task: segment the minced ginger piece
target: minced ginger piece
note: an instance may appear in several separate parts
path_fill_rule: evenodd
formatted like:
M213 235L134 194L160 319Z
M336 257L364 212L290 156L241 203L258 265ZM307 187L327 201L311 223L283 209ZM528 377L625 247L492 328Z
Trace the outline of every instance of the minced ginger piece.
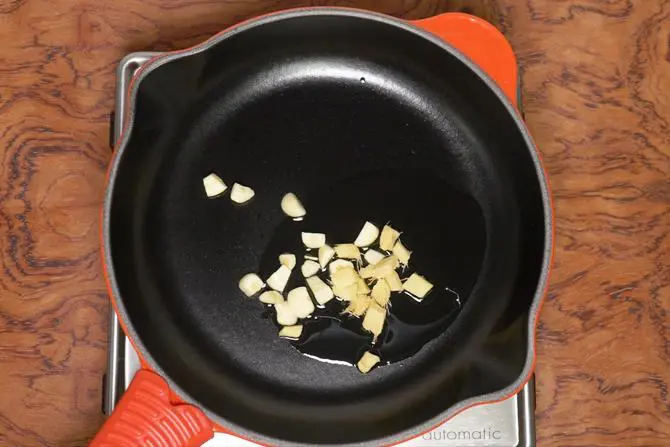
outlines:
M386 307L390 299L391 291L389 286L385 279L379 279L375 284L372 289L371 294L372 298L382 307Z
M400 232L399 232L388 225L385 225L381 232L379 245L382 250L391 251L396 241L400 237Z
M423 299L426 295L433 288L433 284L426 280L423 276L414 273L403 283L403 289L419 299Z
M291 339L295 340L299 339L302 333L303 329L303 325L294 325L292 326L285 326L280 330L278 335L283 338Z
M344 287L340 287L333 285L332 290L334 294L338 298L343 301L350 302L355 300L357 296L357 284L355 283Z
M353 244L339 244L335 246L335 251L338 258L345 259L349 259L360 260L360 256L361 257L359 248Z
M383 329L386 316L386 309L379 306L376 302L372 301L367 309L363 320L362 327L373 334L373 340L376 340L381 333Z
M398 258L394 255L390 255L377 263L374 267L372 271L372 277L379 279L383 278L387 276L398 267L399 263Z
M364 315L370 306L373 302L371 298L367 295L361 294L357 294L354 300L352 300L344 311L344 312L352 315L356 317L360 317Z
M394 270L384 277L384 279L387 283L391 291L396 292L403 290L403 284L397 272Z
M361 373L366 374L374 367L380 362L380 356L375 355L368 351L364 353L357 363L357 367Z
M409 262L410 257L412 253L402 243L399 239L394 246L392 252L398 259L401 264L406 266Z

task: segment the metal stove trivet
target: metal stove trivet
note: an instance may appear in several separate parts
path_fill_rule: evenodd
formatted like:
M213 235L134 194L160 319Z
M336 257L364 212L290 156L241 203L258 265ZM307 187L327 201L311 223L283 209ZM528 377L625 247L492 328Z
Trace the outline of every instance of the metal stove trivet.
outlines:
M520 393L502 402L478 406L465 411L431 432L411 441L401 444L402 447L535 447L534 409L535 405L533 380ZM103 411L109 415L132 379L139 366L138 356L125 336L112 309L110 319L108 369L104 381ZM122 129L122 119L126 105L126 93L132 76L140 66L157 53L141 52L129 54L121 61L117 70L116 99L116 110L110 131L110 142L112 148ZM218 434L203 446L207 447L250 447L256 444L225 434Z

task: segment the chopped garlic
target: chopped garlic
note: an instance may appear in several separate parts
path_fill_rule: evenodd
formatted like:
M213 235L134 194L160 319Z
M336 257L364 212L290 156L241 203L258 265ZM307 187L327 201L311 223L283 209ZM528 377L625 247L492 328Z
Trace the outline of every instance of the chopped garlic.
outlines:
M353 263L349 261L340 259L337 259L329 264L329 274L332 276L334 273L336 271L343 268L348 268L353 269L354 267Z
M369 264L374 265L381 261L385 256L381 253L373 249L370 249L365 252L364 257L365 261Z
M322 233L314 233L302 232L302 241L304 245L308 248L313 249L317 249L325 245L326 241L326 236Z
M408 265L410 257L412 252L407 249L402 243L399 239L393 247L392 253L398 258L399 262L403 265Z
M311 290L314 297L317 302L322 305L325 304L334 298L334 294L332 290L322 279L317 276L313 276L306 279L307 284Z
M303 327L302 325L294 325L292 326L285 326L280 330L278 335L283 338L291 339L295 340L299 339L302 333Z
M366 283L362 278L359 278L357 282L357 293L360 294L369 294L371 291L367 284Z
M388 275L398 267L398 258L394 255L390 255L377 263L374 267L372 276L377 279L386 277Z
M316 262L311 260L307 260L302 264L301 269L302 275L306 278L307 278L314 275L319 272L320 268L320 264Z
M298 319L286 300L276 304L275 305L277 323L283 326L291 326L297 323Z
M269 290L264 292L259 296L259 300L264 303L273 305L284 301L283 296L278 292L274 290Z
M357 296L357 284L353 284L343 287L339 287L334 284L332 290L335 296L337 296L340 300L350 302L355 300Z
M335 246L335 251L338 257L344 259L351 259L360 260L360 250L356 245L352 244L339 244Z
M357 364L357 367L361 373L366 374L374 367L380 362L380 357L369 352L365 352L359 360Z
M356 317L360 317L364 315L370 306L373 302L371 298L367 295L363 294L358 294L349 304L345 309L344 312Z
M375 341L379 335L380 335L383 329L386 316L386 310L373 301L369 306L365 314L362 325L363 329L364 329L372 333Z
M353 268L342 268L335 271L331 276L331 280L334 286L341 288L348 286L352 284L357 284L359 276Z
M379 243L381 250L391 251L397 239L399 238L400 234L399 232L388 225L385 225L382 230Z
M419 299L423 299L429 291L433 288L433 284L428 281L420 275L414 273L403 283L403 289Z
M388 303L390 298L391 292L390 288L387 282L383 279L379 279L373 287L371 294L372 298L382 307L386 307Z
M286 265L281 265L267 280L268 286L277 291L282 292L286 286L289 280L292 271Z
M387 283L391 291L396 292L403 290L403 284L397 272L394 270L384 277L384 279Z
M283 265L292 270L295 267L296 263L296 256L293 254L289 253L285 253L280 255L278 259L280 264Z
M366 247L374 243L379 235L379 229L373 224L369 222L366 222L363 227L356 239L355 238L354 244L359 247Z
M230 197L233 202L240 204L244 203L250 200L254 197L255 193L253 189L249 187L242 185L238 183L234 183L232 187Z
M298 199L296 195L292 193L288 193L284 195L281 201L281 207L284 213L293 218L298 218L302 217L306 215L306 210Z
M311 315L314 311L315 307L310 297L306 287L302 286L291 290L287 296L287 302L293 314L300 318L305 318Z
M328 245L324 245L318 249L318 261L321 268L325 268L331 260L335 254L335 250Z
M207 196L209 198L213 198L218 196L224 193L227 189L227 185L223 181L216 173L211 173L203 178L202 182Z
M262 289L265 285L261 278L257 275L253 273L250 273L245 275L240 279L238 284L240 289L246 296L250 297L254 295Z

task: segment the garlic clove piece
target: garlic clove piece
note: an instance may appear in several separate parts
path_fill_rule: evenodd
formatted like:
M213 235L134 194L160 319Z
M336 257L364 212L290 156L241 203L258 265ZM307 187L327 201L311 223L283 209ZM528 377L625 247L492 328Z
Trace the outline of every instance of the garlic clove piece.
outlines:
M280 255L279 255L278 259L280 264L283 265L292 270L295 267L296 263L296 257L294 254L288 253L284 253Z
M232 187L230 197L233 202L240 204L247 202L253 198L255 194L254 190L247 186L242 185L238 183L234 183Z
M375 355L368 351L364 353L357 363L357 368L361 373L366 374L370 372L380 361L380 356Z
M287 302L293 314L300 318L306 318L314 312L315 308L308 291L306 287L302 286L289 291L287 297Z
M359 247L366 247L374 243L379 235L379 228L370 222L365 222L365 223L359 234L355 240L354 244Z
M428 281L422 276L418 274L414 273L403 283L403 289L411 294L415 297L420 300L424 298L433 287L433 284Z
M386 307L390 299L391 294L391 290L388 284L385 279L379 279L375 284L372 289L371 293L371 297L382 307Z
M301 269L302 275L306 278L310 277L314 275L320 271L320 267L319 263L316 262L311 260L307 260L302 264Z
M269 287L282 293L289 280L292 271L286 265L282 265L267 279L267 283Z
M318 260L321 268L325 268L331 260L335 254L335 250L328 245L324 245L318 249Z
M252 296L259 292L265 285L265 284L259 276L253 273L250 273L243 276L239 281L238 285L241 291L248 297Z
M317 276L313 276L306 279L307 284L311 291L316 301L321 305L325 304L334 298L334 294L331 288L322 280Z
M264 303L274 305L278 303L285 301L283 297L278 291L273 290L269 290L264 292L259 296L259 300Z
M284 326L291 326L297 323L298 319L286 300L276 304L275 303L276 319L278 324Z
M402 244L401 240L398 240L393 247L392 252L399 260L400 264L404 265L408 265L410 257L412 253Z
M294 193L288 193L283 196L281 203L281 208L284 213L290 217L295 218L300 218L306 215L306 211L302 204Z
M369 249L364 253L364 258L367 263L371 265L375 265L385 257L383 254L373 249Z
M349 259L360 260L361 255L358 246L351 244L339 244L335 246L335 251L338 257L342 259Z
M228 187L224 182L216 173L211 173L203 178L202 182L206 194L208 198L214 198L221 195L226 191Z
M385 225L381 232L379 245L382 250L391 251L396 241L400 237L400 232L399 232L388 225Z
M313 249L317 249L325 245L326 241L326 236L322 233L316 233L302 232L301 236L303 244L308 248Z
M295 340L299 339L302 333L303 329L303 325L295 325L291 326L285 326L280 330L278 335L283 338Z

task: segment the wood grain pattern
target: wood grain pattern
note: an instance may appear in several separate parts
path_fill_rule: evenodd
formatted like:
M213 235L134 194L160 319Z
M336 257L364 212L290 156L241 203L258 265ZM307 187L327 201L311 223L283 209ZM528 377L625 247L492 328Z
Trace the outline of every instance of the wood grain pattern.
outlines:
M114 69L121 56L130 51L179 49L203 40L228 25L265 12L294 6L337 4L378 10L407 18L425 17L442 11L465 8L499 23L517 51L522 67L527 120L549 170L555 196L557 223L556 267L540 325L538 371L538 445L543 446L670 446L670 183L670 0L421 0L353 1L115 0L0 0L0 261L0 446L84 446L100 426L101 377L106 364L107 300L98 259L98 210L109 155L107 117L113 106Z

